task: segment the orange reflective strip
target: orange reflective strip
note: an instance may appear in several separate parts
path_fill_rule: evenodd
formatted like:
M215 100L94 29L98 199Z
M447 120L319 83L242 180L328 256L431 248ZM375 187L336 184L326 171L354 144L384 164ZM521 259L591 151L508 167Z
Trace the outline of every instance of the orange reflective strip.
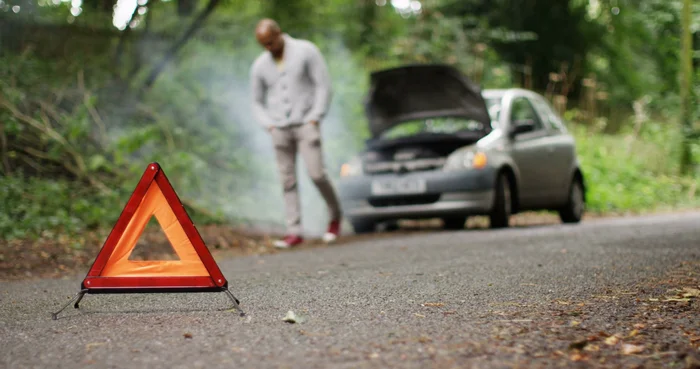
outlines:
M113 276L210 276L185 232L156 182L152 182L144 198L134 214L121 238L116 245L101 274L102 277ZM180 260L174 261L132 261L128 259L142 233L153 215L157 220Z

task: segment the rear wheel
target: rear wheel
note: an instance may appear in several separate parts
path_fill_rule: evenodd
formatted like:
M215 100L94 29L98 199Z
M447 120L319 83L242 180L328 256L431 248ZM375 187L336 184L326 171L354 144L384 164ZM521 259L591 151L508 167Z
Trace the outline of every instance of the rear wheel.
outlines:
M498 176L496 183L494 205L490 217L490 228L505 228L509 226L509 221L512 210L512 205L510 181L506 173L501 171Z
M443 227L444 229L453 230L459 230L464 229L467 218L466 216L451 216L449 217L443 217L442 219L443 223Z
M563 208L559 210L560 219L565 223L577 223L581 221L585 206L582 182L578 177L575 177L571 184L567 203Z
M376 222L360 219L354 219L350 220L350 222L353 228L355 234L373 233L376 229Z

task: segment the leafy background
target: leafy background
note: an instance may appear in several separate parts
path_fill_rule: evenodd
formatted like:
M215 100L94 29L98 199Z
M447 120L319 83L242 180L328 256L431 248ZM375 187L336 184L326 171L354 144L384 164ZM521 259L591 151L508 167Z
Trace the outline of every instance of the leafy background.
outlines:
M335 89L330 115L322 124L328 172L335 181L342 163L360 150L367 133L362 106L369 71L409 62L443 62L455 65L484 88L521 86L542 92L563 114L578 143L578 149L590 187L588 211L604 214L698 206L698 166L684 165L683 152L687 146L695 163L700 159L698 140L684 140L679 82L686 78L692 89L689 123L700 129L698 68L700 43L700 4L692 3L693 74L690 78L680 74L682 0L494 0L450 1L329 0L320 4L307 0L271 0L256 2L208 0L139 0L128 27L115 26L113 0L90 1L0 0L0 223L2 239L53 238L111 227L148 162L159 161L197 223L283 225L281 193L269 138L251 117L248 84L249 65L261 51L253 36L254 24L262 17L275 17L289 34L315 41L327 57ZM319 195L306 176L300 176L305 225L311 234L321 232L326 213Z

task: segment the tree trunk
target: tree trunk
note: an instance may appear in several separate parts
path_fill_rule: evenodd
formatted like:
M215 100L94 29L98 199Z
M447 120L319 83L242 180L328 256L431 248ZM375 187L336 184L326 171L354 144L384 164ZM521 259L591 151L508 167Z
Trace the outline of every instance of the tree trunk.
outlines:
M166 53L162 59L153 69L148 76L141 90L142 93L148 90L155 82L157 78L167 65L173 58L178 51L191 39L195 32L201 28L208 17L220 2L220 0L209 0L209 1L205 9L200 13L180 39L176 41Z
M692 36L690 28L691 24L691 0L684 0L684 4L681 16L682 29L682 39L681 55L680 82L681 112L680 116L682 132L682 147L680 169L683 175L689 174L692 168L692 156L690 144L692 127L692 83L693 76L692 69Z

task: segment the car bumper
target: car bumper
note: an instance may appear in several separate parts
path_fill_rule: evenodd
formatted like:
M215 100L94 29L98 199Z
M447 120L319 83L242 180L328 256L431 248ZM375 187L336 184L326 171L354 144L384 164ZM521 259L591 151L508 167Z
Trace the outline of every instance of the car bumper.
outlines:
M426 172L418 172L399 175L393 174L351 177L342 178L339 184L339 195L345 216L351 219L356 218L379 220L400 218L409 219L455 215L469 215L486 214L491 210L494 199L495 170L488 168L478 170L451 172L436 171ZM372 193L372 183L376 180L391 180L400 179L406 180L419 179L426 184L423 192L412 194L390 195L376 195Z

